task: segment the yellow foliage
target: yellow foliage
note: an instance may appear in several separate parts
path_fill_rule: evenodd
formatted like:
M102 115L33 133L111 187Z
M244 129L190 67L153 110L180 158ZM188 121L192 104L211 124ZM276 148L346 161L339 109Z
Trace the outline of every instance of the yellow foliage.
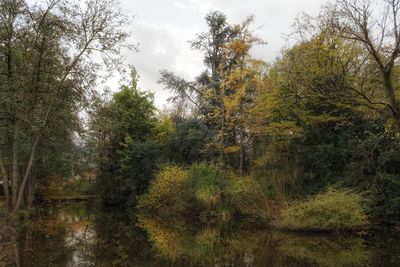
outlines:
M176 130L172 121L169 115L165 113L160 113L160 117L155 126L154 132L155 138L157 141L163 144L167 143L171 137L172 137Z
M240 146L229 146L224 148L224 153L227 154L231 154L239 152L240 148Z
M179 167L173 166L171 167L165 167L156 177L151 183L149 188L149 192L141 197L138 203L138 207L143 208L155 209L164 208L172 208L178 203L176 203L179 198L178 196L183 195L185 190L185 186L188 179L187 172Z

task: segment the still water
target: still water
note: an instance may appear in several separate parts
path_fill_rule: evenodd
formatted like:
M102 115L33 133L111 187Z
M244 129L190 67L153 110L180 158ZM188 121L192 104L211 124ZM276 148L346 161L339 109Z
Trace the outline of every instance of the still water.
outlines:
M389 230L366 234L362 237L353 235L290 234L255 227L243 222L237 222L233 224L203 223L169 219L165 220L143 216L99 212L86 203L47 207L32 223L20 230L18 236L3 254L9 262L9 266L170 266L255 266L400 266L400 232Z

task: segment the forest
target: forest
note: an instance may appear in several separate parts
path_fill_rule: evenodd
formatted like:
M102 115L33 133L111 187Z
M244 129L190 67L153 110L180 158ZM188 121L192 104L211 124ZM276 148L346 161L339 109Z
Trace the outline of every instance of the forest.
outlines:
M171 94L167 108L156 108L154 94L146 88L139 88L140 75L134 66L123 65L124 52L135 53L136 45L127 29L130 22L116 0L50 1L1 0L0 5L0 183L0 227L6 233L11 227L32 221L50 196L92 196L101 209L140 214L162 221L194 219L200 222L218 221L223 222L247 218L257 225L288 231L336 232L395 226L400 223L400 85L400 0L335 0L321 8L319 16L299 15L293 25L290 43L274 61L266 62L252 55L253 47L268 45L268 41L259 38L253 24L254 16L244 17L241 23L234 25L222 11L211 11L203 18L207 31L194 33L187 46L202 53L203 71L192 80L187 80L180 74L167 69L160 69L158 82ZM123 85L104 92L100 81L114 71L124 74Z

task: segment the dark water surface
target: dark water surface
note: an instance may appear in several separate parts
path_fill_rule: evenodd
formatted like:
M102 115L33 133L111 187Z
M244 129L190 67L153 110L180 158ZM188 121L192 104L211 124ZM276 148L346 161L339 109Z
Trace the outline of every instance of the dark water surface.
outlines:
M136 219L126 214L106 213L97 212L86 204L73 204L67 205L53 206L44 210L39 218L21 231L12 249L15 252L7 256L19 254L11 266L158 266L216 266L220 267L235 266L381 266L400 266L400 232L389 230L367 234L363 237L344 235L289 234L270 230L261 230L243 222L237 222L233 225L190 223L180 220L162 220L141 216Z

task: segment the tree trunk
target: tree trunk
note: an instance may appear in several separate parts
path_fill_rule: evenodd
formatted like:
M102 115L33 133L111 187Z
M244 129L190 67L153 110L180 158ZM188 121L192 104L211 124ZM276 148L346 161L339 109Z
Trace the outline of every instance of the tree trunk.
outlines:
M18 267L22 266L21 265L19 249L19 247L16 233L11 236L11 240L14 257L15 266Z
M6 216L8 215L8 211L10 207L10 200L9 183L9 179L8 175L4 162L1 150L0 151L0 168L1 174L3 178L3 185L5 197L5 208Z
M240 124L240 135L239 139L240 145L239 166L239 175L242 176L243 176L244 162L244 133L242 115L242 101L240 101L239 113L239 117L241 121Z
M31 174L28 182L27 193L27 204L29 211L32 206L34 199L34 195L35 177L31 170Z
M395 94L394 92L392 80L392 71L390 70L385 72L384 73L384 84L388 101L391 108L392 113L395 124L395 128L398 134L399 132L400 134L400 112Z
M14 131L14 135L12 151L12 173L11 177L12 181L12 203L13 207L14 207L17 201L18 195L18 147L17 143L18 139L18 128L19 127L15 126Z
M24 193L25 187L27 183L30 176L34 161L35 158L36 148L38 142L39 136L35 141L32 147L28 163L26 170L19 189L18 197L16 203L13 208L12 213L13 216L15 216L21 205L23 200Z

